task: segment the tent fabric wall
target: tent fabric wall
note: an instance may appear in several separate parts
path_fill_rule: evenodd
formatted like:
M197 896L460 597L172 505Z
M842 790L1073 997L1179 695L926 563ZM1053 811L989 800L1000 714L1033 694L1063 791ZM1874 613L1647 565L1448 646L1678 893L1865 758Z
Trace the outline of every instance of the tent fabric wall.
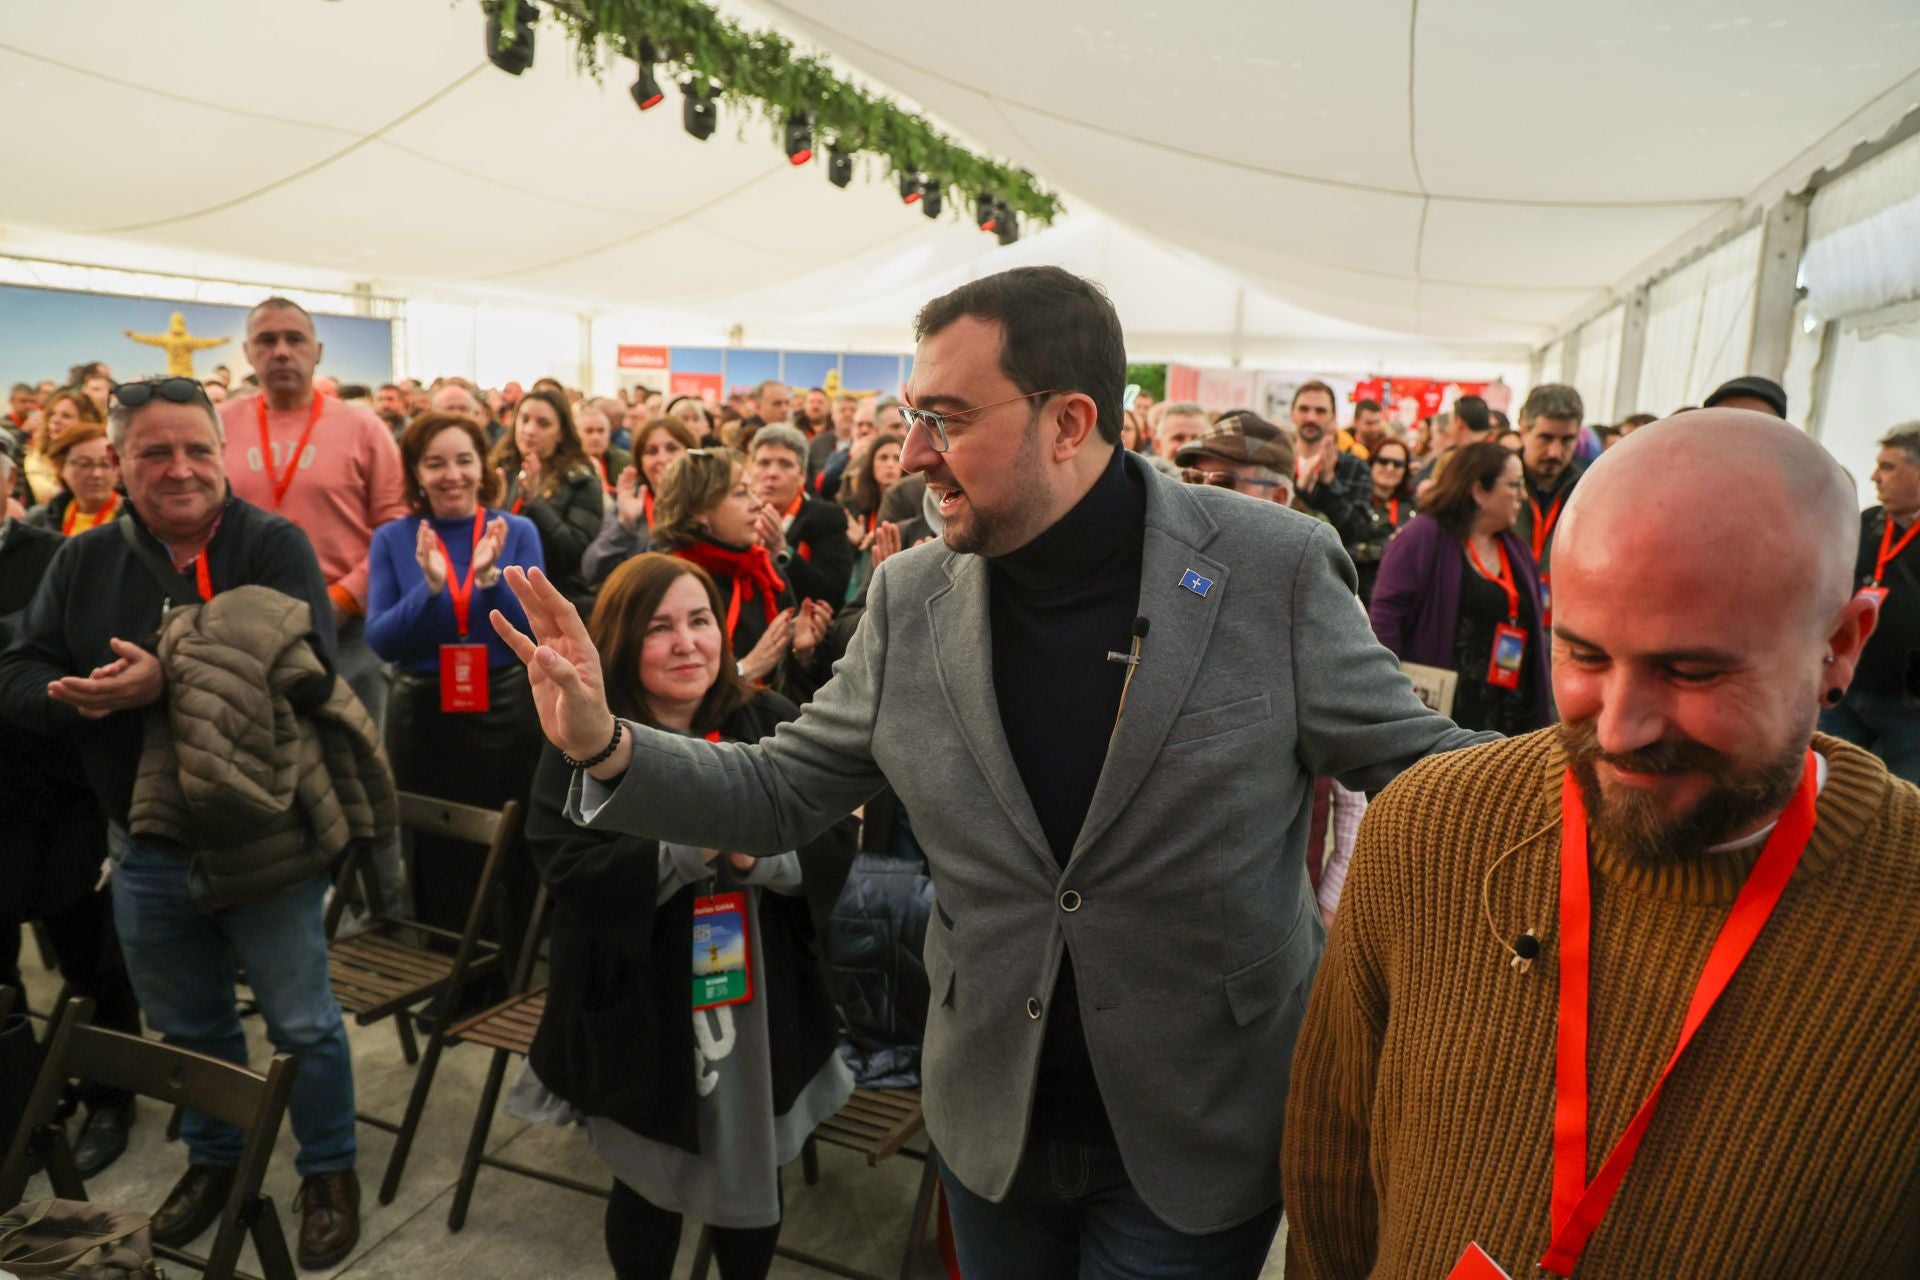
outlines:
M1892 427L1920 419L1920 319L1909 317L1876 323L1886 312L1841 325L1832 348L1833 367L1827 382L1826 402L1821 407L1820 440L1855 479L1863 508L1877 501L1870 480L1877 450L1875 442Z
M1813 314L1821 319L1843 318L1920 298L1920 136L1916 136L1818 190L1809 210L1808 245L1802 264L1802 279Z
M1757 225L1654 284L1649 295L1648 318L1637 409L1658 414L1667 414L1684 405L1695 405L1718 384L1746 372L1762 231Z
M1581 328L1577 336L1577 357L1575 363L1576 388L1582 393L1588 422L1613 422L1617 419L1615 400L1623 336L1624 308L1616 305Z

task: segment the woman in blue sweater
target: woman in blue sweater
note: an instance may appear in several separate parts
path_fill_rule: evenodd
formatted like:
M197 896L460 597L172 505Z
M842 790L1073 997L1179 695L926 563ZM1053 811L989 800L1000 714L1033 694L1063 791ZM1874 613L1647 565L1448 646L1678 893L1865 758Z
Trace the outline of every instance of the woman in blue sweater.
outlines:
M494 810L510 799L524 800L543 743L524 671L486 620L492 608L515 620L525 616L499 573L503 566L545 567L538 531L529 520L488 508L499 496L499 474L485 463L487 442L479 427L463 416L429 413L414 419L402 437L403 493L412 512L377 529L370 545L366 636L374 652L397 668L387 721L387 750L400 789ZM463 929L478 883L481 860L469 846L415 834L410 867L416 919L457 932ZM536 880L523 846L510 850L489 934L506 952L508 972L531 910ZM470 990L463 1004L478 1007L504 994L503 979Z

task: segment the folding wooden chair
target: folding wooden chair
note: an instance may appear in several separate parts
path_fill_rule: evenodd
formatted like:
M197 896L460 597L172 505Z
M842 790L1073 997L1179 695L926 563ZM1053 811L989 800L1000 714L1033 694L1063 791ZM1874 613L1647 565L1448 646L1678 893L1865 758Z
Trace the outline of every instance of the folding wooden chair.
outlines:
M200 1269L209 1280L257 1280L236 1269L244 1238L251 1236L267 1280L296 1280L296 1274L275 1207L261 1189L287 1103L297 1064L291 1055L275 1055L264 1075L196 1052L92 1026L92 1002L74 997L56 1012L45 1061L21 1125L0 1167L0 1212L19 1204L25 1194L30 1153L42 1156L55 1195L82 1202L88 1198L57 1110L66 1079L73 1077L197 1110L241 1128L247 1134L242 1158L209 1255L203 1258L164 1246L154 1245L156 1255Z
M802 1163L804 1182L811 1186L818 1180L817 1142L858 1151L872 1168L897 1155L922 1161L923 1167L897 1280L913 1280L934 1202L937 1172L933 1149L924 1153L908 1148L905 1144L925 1128L920 1091L858 1089L841 1109L820 1123L803 1148ZM879 1280L883 1278L805 1252L780 1246L777 1255L811 1268L851 1280ZM702 1227L689 1280L706 1280L712 1254L711 1229Z
M485 1146L508 1064L514 1055L527 1056L545 1011L547 988L530 986L540 930L549 902L544 885L537 895L532 918L507 1000L454 1026L449 1033L449 1041L484 1045L494 1050L448 1217L450 1231L462 1230L482 1164L604 1199L610 1194L610 1187L592 1184L486 1154Z

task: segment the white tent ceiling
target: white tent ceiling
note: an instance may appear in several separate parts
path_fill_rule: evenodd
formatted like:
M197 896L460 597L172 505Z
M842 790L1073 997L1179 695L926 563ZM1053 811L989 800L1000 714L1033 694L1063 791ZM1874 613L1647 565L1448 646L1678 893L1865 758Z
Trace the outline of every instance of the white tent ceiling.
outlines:
M1647 0L1551 8L1487 0L1353 0L1340 6L1248 0L1172 5L1162 0L972 0L752 0L756 14L1054 185L1073 211L1051 231L1002 250L959 214L934 223L901 206L877 165L842 193L815 167L791 169L761 122L728 118L705 144L681 131L677 95L644 118L631 106L621 65L600 84L579 74L558 28L543 26L535 68L516 80L484 62L479 7L468 0L170 0L76 0L6 7L0 60L0 253L63 252L133 266L229 275L247 261L418 296L528 299L747 331L748 341L900 345L914 307L944 284L1020 261L1056 260L1105 280L1143 354L1256 357L1289 341L1386 360L1398 352L1512 360L1661 256L1676 253L1896 120L1920 95L1920 14L1909 0Z

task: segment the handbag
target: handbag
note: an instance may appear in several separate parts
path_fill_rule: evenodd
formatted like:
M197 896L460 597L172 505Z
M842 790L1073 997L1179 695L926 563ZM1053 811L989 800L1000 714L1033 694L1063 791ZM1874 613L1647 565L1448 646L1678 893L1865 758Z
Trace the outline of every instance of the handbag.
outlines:
M52 1199L23 1203L0 1219L0 1273L9 1272L23 1280L32 1277L54 1277L60 1280L164 1280L164 1274L152 1260L148 1217L82 1201Z

